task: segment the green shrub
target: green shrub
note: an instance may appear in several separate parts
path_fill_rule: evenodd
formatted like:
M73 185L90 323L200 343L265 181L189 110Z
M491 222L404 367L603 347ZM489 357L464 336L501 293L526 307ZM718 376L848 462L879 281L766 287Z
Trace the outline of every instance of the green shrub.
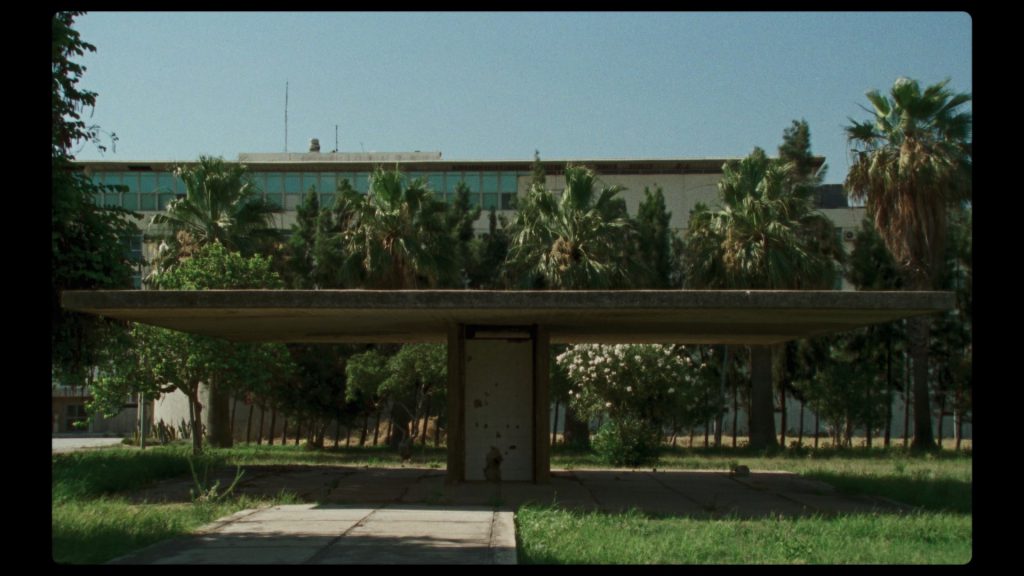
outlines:
M661 441L660 431L649 423L629 416L615 421L606 422L593 439L593 449L603 461L614 466L625 466L636 467L653 464L658 460Z

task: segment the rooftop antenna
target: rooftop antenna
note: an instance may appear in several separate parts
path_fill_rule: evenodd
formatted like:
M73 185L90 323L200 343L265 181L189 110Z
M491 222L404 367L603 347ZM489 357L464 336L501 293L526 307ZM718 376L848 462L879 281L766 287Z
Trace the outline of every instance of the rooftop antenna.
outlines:
M286 81L285 109L284 114L285 140L285 145L284 150L287 154L288 148L288 116L287 112L288 104L288 81Z
M338 142L338 126L336 123L335 128L335 147L334 152L337 153L339 149Z

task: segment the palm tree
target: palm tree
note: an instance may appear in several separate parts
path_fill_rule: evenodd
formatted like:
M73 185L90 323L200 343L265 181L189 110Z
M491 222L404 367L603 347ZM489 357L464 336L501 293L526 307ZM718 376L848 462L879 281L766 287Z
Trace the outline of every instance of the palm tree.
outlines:
M720 206L715 211L700 202L692 212L686 236L686 254L684 265L687 287L706 289L830 289L838 271L837 262L842 260L842 249L833 232L834 225L822 214L813 210L810 185L815 179L799 172L796 163L769 159L763 150L756 148L746 159L725 163L719 187ZM776 446L772 401L770 357L768 348L752 346L751 446L757 449Z
M813 208L809 187L801 185L791 164L769 159L759 147L744 160L726 162L719 186L720 208L713 211L700 202L692 212L687 235L686 277L690 288L720 289L827 289L831 287L837 272L836 260L841 259L841 248L834 238L834 226L828 218Z
M516 214L508 229L509 249L505 264L505 274L513 286L532 288L572 290L609 288L629 286L634 278L630 246L633 239L633 229L623 200L617 196L623 187L599 187L594 171L582 166L567 166L565 170L565 189L559 199L546 189L538 158L535 162L534 182L529 193L520 203ZM567 408L565 429L567 442L583 446L589 445L588 423L579 419Z
M911 290L934 289L944 263L948 207L970 200L972 191L972 115L960 108L971 100L971 94L956 94L947 89L948 79L921 90L917 81L900 77L894 84L888 98L875 89L867 93L873 118L864 122L852 121L846 129L852 160L845 185L853 198L866 201L867 210L904 277L906 287ZM930 319L925 316L909 320L908 333L914 370L914 449L936 448L932 433L928 383L927 347Z
M278 239L279 233L273 226L273 214L281 212L279 208L259 197L259 192L249 178L244 165L225 162L222 158L201 156L195 165L176 167L175 173L185 184L186 194L170 203L164 213L153 215L152 224L165 226L170 242L160 264L163 267L172 266L179 256L186 255L201 247L214 242L219 242L231 251L237 251L249 256L263 247L261 243Z
M565 170L566 188L558 199L542 186L534 186L522 202L509 229L511 241L506 265L515 285L572 290L606 288L629 285L631 281L631 262L628 245L633 233L624 201L616 196L624 189L618 186L598 188L595 173L586 167L569 165Z
M447 226L447 205L436 198L420 178L406 184L400 171L387 171L379 167L371 177L371 185L367 196L349 207L353 214L351 222L343 232L348 250L346 268L360 270L360 283L366 287L380 289L412 289L445 285L458 275L458 263L453 248L453 239Z

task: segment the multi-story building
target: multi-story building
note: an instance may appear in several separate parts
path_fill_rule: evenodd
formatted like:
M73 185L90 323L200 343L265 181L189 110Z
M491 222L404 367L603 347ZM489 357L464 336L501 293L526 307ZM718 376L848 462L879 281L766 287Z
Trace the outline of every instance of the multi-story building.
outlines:
M239 156L264 198L284 209L276 218L276 226L289 231L296 220L296 208L310 187L321 193L321 205L331 205L338 183L345 178L357 192L367 193L370 174L379 166L401 169L408 178L424 178L429 187L448 202L453 199L457 184L464 181L471 191L471 203L484 209L474 228L479 232L487 231L489 210L510 217L515 209L515 198L527 194L532 178L533 160L447 160L438 152L378 153L244 153ZM593 169L604 186L624 186L623 196L630 214L635 215L646 189L662 188L673 229L681 234L687 227L690 212L699 201L713 207L718 203L717 188L726 158L676 159L561 159L540 161L546 174L546 186L557 195L565 188L564 169L567 164L585 165ZM123 192L103 194L98 203L120 206L144 214L143 235L132 240L130 248L136 257L153 258L163 231L147 225L153 214L163 211L174 198L185 194L184 184L174 176L175 162L139 161L90 161L76 163L97 183L123 186ZM864 208L849 206L841 184L820 186L816 200L817 208L831 220L848 253L852 250L854 238L864 216ZM268 424L276 419L236 399L232 410L243 409L233 421L237 439L264 437L264 419ZM82 399L70 400L66 391L54 389L54 430L66 430L73 420L83 418ZM180 414L187 410L180 395L165 395L154 406L156 413ZM796 433L800 407L790 400L789 433ZM902 422L894 415L894 436L903 434ZM284 433L281 418L266 435ZM802 417L807 428L814 426L811 414ZM893 414L902 414L903 407L898 401ZM843 278L841 289L853 289ZM134 279L139 288L143 270ZM820 169L825 160L818 157L816 167ZM746 433L744 417L739 432ZM964 436L971 437L968 423ZM947 431L952 418L946 415Z
M487 230L489 210L509 216L514 211L515 198L528 192L531 180L533 160L446 160L437 152L379 153L242 153L237 161L244 164L264 198L284 209L276 218L278 228L289 231L295 220L297 207L308 190L314 187L321 195L321 205L331 205L339 182L345 178L357 192L365 193L369 187L369 176L376 167L399 168L410 178L423 178L431 189L448 201L453 200L457 184L464 182L471 192L471 203L484 209L475 226L478 233ZM726 158L699 159L576 159L542 160L547 187L557 195L564 187L564 169L567 164L581 164L592 168L605 186L624 186L623 197L631 214L635 214L646 190L659 187L663 190L673 229L681 233L687 226L690 212L699 201L713 207L717 202L717 187ZM96 183L121 185L125 191L105 194L96 202L120 206L148 216L164 210L175 197L185 194L184 184L173 173L176 163L137 161L91 161L78 163ZM821 188L819 209L834 222L848 250L863 216L863 209L848 207L840 184ZM143 238L132 241L131 250L147 259L153 257L161 231L143 224ZM141 283L141 270L135 279L137 288ZM817 158L817 167L823 166L824 158Z

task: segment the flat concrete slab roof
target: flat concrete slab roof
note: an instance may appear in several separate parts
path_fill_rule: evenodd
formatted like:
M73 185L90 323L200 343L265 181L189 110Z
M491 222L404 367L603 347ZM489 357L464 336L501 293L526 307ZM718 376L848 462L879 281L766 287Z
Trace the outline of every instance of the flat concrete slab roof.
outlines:
M66 309L238 341L396 343L446 341L448 329L457 324L496 325L544 325L553 343L714 343L763 345L843 331L917 315L938 313L955 307L953 292L734 291L585 291L353 290L211 290L203 291L66 291L62 299Z

